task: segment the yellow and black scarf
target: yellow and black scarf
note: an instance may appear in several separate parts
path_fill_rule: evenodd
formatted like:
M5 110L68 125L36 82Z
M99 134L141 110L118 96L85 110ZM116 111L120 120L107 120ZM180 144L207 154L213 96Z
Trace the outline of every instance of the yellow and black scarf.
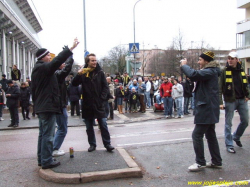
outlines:
M81 75L86 74L86 77L89 77L89 73L95 70L95 68L84 68L81 70L82 71L77 74Z
M13 73L15 74L16 78L17 81L19 78L19 76L18 69L13 69Z
M230 96L234 95L233 94L233 82L232 71L230 67L227 67L225 71L225 77L226 75L225 84L226 86L225 91L225 95ZM248 90L248 84L246 75L243 69L241 67L240 69L240 73L242 81L243 89L244 94L248 93L247 88Z

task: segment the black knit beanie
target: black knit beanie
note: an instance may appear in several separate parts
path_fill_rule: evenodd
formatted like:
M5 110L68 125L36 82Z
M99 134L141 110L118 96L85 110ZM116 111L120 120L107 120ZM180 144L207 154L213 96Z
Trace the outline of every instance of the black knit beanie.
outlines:
M204 52L199 56L202 58L206 61L210 62L214 60L214 53L210 51L206 51L208 52Z
M38 50L36 53L37 60L39 60L46 56L49 52L47 49L43 48L39 49Z

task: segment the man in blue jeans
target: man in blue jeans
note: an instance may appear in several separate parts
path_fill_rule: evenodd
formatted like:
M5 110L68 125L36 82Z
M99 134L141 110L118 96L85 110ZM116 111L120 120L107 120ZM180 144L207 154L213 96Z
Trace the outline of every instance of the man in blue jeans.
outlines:
M111 145L110 136L106 122L105 103L106 105L109 98L109 88L106 79L105 75L101 68L97 62L95 54L88 54L85 59L85 64L83 68L79 70L77 75L73 78L72 83L73 86L77 86L81 84L82 86L82 94L83 98L82 101L82 118L85 119L86 129L88 140L90 146L87 152L93 152L96 148L96 140L93 125L95 119L97 119L100 127L103 144L107 151L111 152L115 148Z
M67 87L65 81L65 79L69 74L72 68L73 63L74 61L72 57L69 57L65 63L63 63L55 73L55 75L56 75L59 87L60 99L60 103L61 113L56 115L57 131L55 135L54 142L53 151L52 155L55 157L64 155L66 153L62 150L60 150L60 148L66 136L67 132L68 118L67 109L66 109L68 101L67 91Z
M37 152L38 160L38 166L42 166L42 169L45 169L57 167L61 163L52 158L53 146L54 135L55 131L56 115L57 114L61 113L60 106L59 89L56 77L54 73L73 53L71 52L79 43L76 37L74 41L73 46L69 49L66 45L62 51L51 61L50 53L47 49L43 48L39 49L36 53L37 61L32 71L32 99L35 104L35 113L38 114L39 122L38 150Z
M233 144L233 139L239 147L243 146L240 139L248 125L249 121L248 104L248 100L250 96L250 92L249 91L247 78L243 68L239 62L238 57L236 52L230 52L228 56L226 67L222 70L222 74L220 80L220 109L225 109L225 142L228 153L236 153ZM234 114L235 110L237 110L240 116L240 122L235 132L231 134L232 121ZM222 95L223 95L225 107L224 107L222 99Z

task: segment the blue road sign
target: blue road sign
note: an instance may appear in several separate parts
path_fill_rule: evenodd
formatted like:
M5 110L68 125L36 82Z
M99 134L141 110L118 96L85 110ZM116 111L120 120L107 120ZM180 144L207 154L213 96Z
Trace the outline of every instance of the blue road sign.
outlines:
M129 43L129 52L132 53L139 53L139 43Z
M85 51L84 56L85 57L90 53L87 51Z

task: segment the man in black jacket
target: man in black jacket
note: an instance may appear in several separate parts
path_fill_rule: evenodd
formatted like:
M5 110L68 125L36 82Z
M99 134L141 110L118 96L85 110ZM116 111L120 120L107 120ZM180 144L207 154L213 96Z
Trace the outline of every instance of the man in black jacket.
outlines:
M61 113L60 103L60 99L59 97L60 93L55 71L72 55L72 51L79 43L76 37L74 41L73 46L69 49L66 45L62 51L50 62L51 58L50 54L48 50L43 48L39 49L36 53L37 61L32 71L32 98L35 105L35 113L38 114L39 122L38 152L38 165L45 169L52 168L60 165L60 162L52 159L53 145L54 134L55 130L56 114Z
M2 89L6 92L8 88L8 86L6 76L5 74L2 74L2 80L0 80L0 84L2 84Z
M83 97L82 108L82 117L85 121L87 130L86 130L88 137L88 141L90 145L88 151L91 152L96 149L96 140L93 127L94 121L97 118L100 127L101 133L102 138L104 146L108 151L112 151L115 147L111 146L110 136L106 121L106 117L104 105L107 99L109 92L109 88L106 79L105 75L101 68L97 62L95 54L89 54L85 59L85 64L84 68L80 69L77 74L72 81L72 85L75 86L82 84L82 93Z
M74 60L70 57L69 57L65 63L63 63L55 73L58 82L60 95L60 105L61 111L62 113L56 115L56 120L58 127L57 126L57 131L55 135L54 142L54 150L52 154L54 156L61 156L65 154L66 153L62 150L59 150L62 144L67 133L68 118L67 111L66 106L67 108L67 87L65 81L65 79L71 71Z
M11 119L11 124L7 127L18 127L19 125L18 107L18 103L20 92L20 90L18 86L13 84L13 82L12 80L8 80L7 83L9 87L6 92L7 103L7 107L9 108Z

